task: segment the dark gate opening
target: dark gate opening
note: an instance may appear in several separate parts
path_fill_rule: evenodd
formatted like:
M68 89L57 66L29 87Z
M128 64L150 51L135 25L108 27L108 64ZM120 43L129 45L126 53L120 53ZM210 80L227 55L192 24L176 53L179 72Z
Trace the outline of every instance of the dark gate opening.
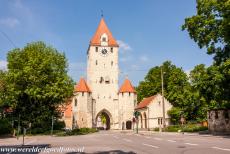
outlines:
M132 129L132 121L126 121L126 129Z

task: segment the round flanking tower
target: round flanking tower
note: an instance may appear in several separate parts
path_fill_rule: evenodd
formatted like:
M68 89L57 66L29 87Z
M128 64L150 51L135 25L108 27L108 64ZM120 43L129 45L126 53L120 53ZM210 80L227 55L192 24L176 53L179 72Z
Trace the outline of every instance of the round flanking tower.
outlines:
M132 120L133 118L134 108L137 104L137 97L136 92L130 81L126 78L124 82L120 88L119 93L119 128L122 129L131 129L133 126Z
M92 118L93 120L93 103L92 98L91 91L86 82L82 77L79 82L75 87L74 92L74 96L72 100L72 104L73 122L72 128L89 128L93 127L93 123Z

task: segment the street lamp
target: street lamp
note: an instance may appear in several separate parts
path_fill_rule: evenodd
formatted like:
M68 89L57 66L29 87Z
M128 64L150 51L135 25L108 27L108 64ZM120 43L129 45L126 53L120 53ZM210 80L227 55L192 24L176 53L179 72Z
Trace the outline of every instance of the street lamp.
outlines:
M166 126L165 117L165 109L164 96L164 86L163 88L164 84L164 77L163 76L165 72L163 72L163 66L161 66L161 81L162 95L162 101L163 115L163 120L162 118L163 124L163 129L164 131Z

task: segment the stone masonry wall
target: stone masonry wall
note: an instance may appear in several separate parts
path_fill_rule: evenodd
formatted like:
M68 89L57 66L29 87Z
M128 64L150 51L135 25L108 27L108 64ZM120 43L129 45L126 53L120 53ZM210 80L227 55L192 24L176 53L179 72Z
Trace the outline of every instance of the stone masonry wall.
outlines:
M210 132L216 134L214 133L223 134L230 134L230 110L212 110L208 112L208 127Z

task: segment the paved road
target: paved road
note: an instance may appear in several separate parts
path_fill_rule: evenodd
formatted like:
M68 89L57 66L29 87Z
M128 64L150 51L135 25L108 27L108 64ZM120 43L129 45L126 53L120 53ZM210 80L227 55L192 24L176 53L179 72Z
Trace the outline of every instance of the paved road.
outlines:
M230 154L230 137L223 137L204 135L195 135L185 134L185 135L174 133L155 133L135 134L132 132L106 131L102 131L97 133L87 135L77 136L61 137L41 136L27 137L25 141L26 145L24 149L28 148L29 150L38 148L47 150L39 153L47 153L49 149L51 153L59 153L62 148L62 153L71 154L77 153L77 151L84 151L85 153L114 154L131 154L135 153L140 154ZM1 149L10 148L14 147L22 142L22 140L17 140L14 138L9 138L5 139L0 139L0 153L5 153L12 154L16 152L1 152ZM40 152L33 152L29 152L34 154ZM51 151L57 150L54 152Z

